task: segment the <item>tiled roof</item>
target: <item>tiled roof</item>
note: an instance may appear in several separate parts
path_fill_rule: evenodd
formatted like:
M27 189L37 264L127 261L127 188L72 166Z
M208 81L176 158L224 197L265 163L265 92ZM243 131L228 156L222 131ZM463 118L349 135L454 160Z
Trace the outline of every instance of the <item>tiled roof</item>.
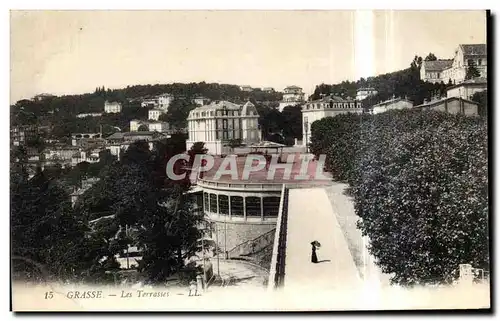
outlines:
M301 89L303 88L293 85L291 86L289 86L284 89Z
M483 77L479 77L470 79L464 81L463 84L483 84L487 83L487 79Z
M454 100L460 100L468 103L477 105L477 103L473 101L470 100L457 97L447 97L449 98L445 98L432 101L425 103L422 104L414 107L415 108L430 107L443 104L446 102L448 102Z
M154 131L142 131L138 132L118 132L111 135L106 138L110 140L122 139L126 137L130 137L153 136L159 135L164 136L166 136L158 132Z
M400 101L406 101L412 104L413 104L412 102L406 99L402 98L394 98L396 99L392 99L381 102L373 106L371 108L384 106L399 102Z
M344 99L341 97L333 95L329 95L331 96L326 96L322 98L317 100L311 101L311 103L324 102L331 102L329 101L338 102L349 102L355 99Z
M465 55L469 56L472 55L487 55L487 45L485 44L461 44L460 46Z
M424 61L423 64L426 71L441 71L451 67L452 65L453 60L451 59L441 59L443 60L428 61Z

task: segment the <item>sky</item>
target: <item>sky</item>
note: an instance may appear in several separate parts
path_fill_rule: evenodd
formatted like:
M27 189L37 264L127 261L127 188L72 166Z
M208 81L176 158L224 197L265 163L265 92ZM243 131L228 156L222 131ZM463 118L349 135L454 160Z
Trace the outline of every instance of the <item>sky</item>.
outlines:
M93 92L96 87L122 88L128 85L202 81L259 87L273 87L278 91L289 85L301 86L307 94L311 94L317 84L325 83L332 84L407 68L416 54L425 57L430 51L440 58L452 58L455 50L460 43L486 43L486 15L483 11L315 11L11 11L10 29L11 33L10 60L10 103L42 93L61 95Z

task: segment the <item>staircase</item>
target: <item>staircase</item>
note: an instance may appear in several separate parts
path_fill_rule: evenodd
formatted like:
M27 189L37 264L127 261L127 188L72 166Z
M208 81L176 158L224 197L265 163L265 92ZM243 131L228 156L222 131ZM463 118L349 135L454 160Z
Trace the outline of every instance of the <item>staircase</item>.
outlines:
M272 250L274 239L276 229L272 229L256 238L242 243L229 250L227 255L228 259L235 259L248 260L258 264L266 269L269 269L270 261L272 254ZM269 259L265 260L267 256Z

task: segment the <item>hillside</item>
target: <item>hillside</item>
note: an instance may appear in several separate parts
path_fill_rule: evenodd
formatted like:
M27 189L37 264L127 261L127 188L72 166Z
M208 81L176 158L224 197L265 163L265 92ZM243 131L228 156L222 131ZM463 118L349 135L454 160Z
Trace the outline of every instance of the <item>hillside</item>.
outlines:
M379 93L365 102L365 108L382 101L389 99L394 95L396 97L406 97L416 105L423 103L424 99L428 99L434 95L445 95L447 84L436 84L420 81L420 68L422 61L421 57L416 56L410 67L405 69L372 77L366 79L362 78L356 81L344 81L338 84L329 85L327 84L321 84L316 87L314 92L310 99L315 100L321 98L321 94L333 94L346 97L355 97L357 88L374 88Z

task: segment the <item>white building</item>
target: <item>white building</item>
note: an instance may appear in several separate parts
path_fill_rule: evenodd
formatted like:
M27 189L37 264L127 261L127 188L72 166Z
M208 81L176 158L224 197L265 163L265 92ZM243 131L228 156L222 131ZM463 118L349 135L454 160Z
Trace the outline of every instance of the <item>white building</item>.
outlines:
M152 107L156 108L159 105L158 98L154 97L153 98L149 98L143 99L141 103L141 107Z
M242 86L240 86L240 90L246 92L252 92L253 90L254 89L250 86L246 85Z
M158 99L158 105L156 108L163 110L166 113L171 103L174 99L174 96L170 94L162 94L157 97Z
M191 101L194 103L200 106L206 105L210 103L210 99L203 97L196 97Z
M98 117L102 116L102 113L81 113L76 115L77 118L94 117Z
M188 130L189 136L187 142L188 151L195 142L205 142L205 146L210 154L220 155L229 152L229 148L224 146L226 142L232 139L241 139L244 144L252 143L260 141L261 137L261 133L258 124L259 116L255 107L250 101L242 105L236 104L226 101L215 101L208 105L195 108L189 114L188 119Z
M441 59L433 61L423 61L420 71L420 76L421 80L434 83L439 83L444 82L444 70L449 69L453 63L453 59ZM446 83L449 81L447 78Z
M305 94L300 87L296 86L289 86L284 89L283 96L283 98L278 107L279 111L282 112L285 107L290 106L294 106L299 105L305 102Z
M160 115L164 113L163 110L155 108L150 110L149 109L148 115L148 119L151 120L159 120Z
M463 82L459 84L452 86L447 89L447 98L453 97L457 97L470 100L476 92L481 92L487 89L487 79L479 77L479 78L470 79Z
M464 81L466 76L469 65L473 64L479 72L481 78L487 78L487 44L460 44L455 51L453 59L448 59L432 61L423 61L420 71L421 80L435 83L438 82L450 83L450 79L453 84L458 84Z
M72 146L78 146L82 144L82 142L89 141L98 141L102 139L102 136L100 132L98 133L73 133L71 134L72 138Z
M321 99L305 103L302 107L303 133L303 143L306 147L310 143L311 133L311 125L316 121L328 117L332 117L339 114L352 113L363 113L361 102L354 99L346 99L336 96L329 96Z
M162 133L167 132L169 129L169 124L166 122L149 122L148 127L150 132L152 132L156 131Z
M72 155L71 161L71 165L74 166L82 162L95 163L99 162L100 158L98 151L93 151L88 154L84 151L78 151Z
M111 102L105 101L104 108L104 112L107 113L120 113L122 109L122 107L121 103L117 102Z
M356 100L363 100L369 96L374 95L378 93L374 88L359 88L357 91L356 96Z
M134 119L130 121L130 127L129 131L132 132L138 131L139 127L143 124L143 121L135 119Z
M136 141L144 141L148 142L149 148L152 150L154 147L154 142L169 138L169 135L156 132L150 132L143 131L139 132L118 132L111 135L106 138L107 143L105 148L110 151L111 155L115 156L119 159L123 152L127 150L130 145Z
M391 110L398 110L412 108L413 106L413 102L403 98L395 98L377 104L373 106L372 107L372 113L375 114L382 113Z

